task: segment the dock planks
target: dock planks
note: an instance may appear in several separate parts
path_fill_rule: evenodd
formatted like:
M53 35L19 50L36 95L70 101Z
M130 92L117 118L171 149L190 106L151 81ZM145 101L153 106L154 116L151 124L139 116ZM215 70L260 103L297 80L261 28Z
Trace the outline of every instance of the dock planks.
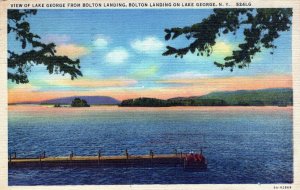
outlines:
M173 165L171 166L183 165L185 154L160 154L156 155L128 155L128 158L126 155L122 156L80 156L58 157L32 158L11 158L8 162L10 167L34 166L88 166L86 165L94 166L92 165L99 166L122 166L126 165L131 166L143 166L166 165Z

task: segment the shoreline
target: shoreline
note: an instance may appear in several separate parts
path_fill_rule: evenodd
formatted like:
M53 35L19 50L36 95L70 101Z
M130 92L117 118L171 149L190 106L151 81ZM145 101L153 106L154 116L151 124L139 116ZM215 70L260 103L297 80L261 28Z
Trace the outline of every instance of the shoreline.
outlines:
M22 105L9 105L7 110L10 112L49 112L54 113L58 111L58 110L66 113L81 112L136 112L140 112L151 111L149 112L182 111L182 112L189 111L212 112L216 111L227 112L255 111L274 111L274 112L282 110L293 111L293 106L282 107L274 106L183 106L161 107L120 107L116 105L108 105L110 106L101 105L99 106L91 105L91 107L58 107L43 105L34 105L24 104Z
M61 104L61 107L54 107L56 108L81 108L100 107L110 107L129 108L162 108L181 107L283 107L281 108L288 107L293 107L293 105L282 106L274 105L268 105L260 106L250 105L246 106L240 105L230 105L218 106L220 105L214 106L213 105L207 106L190 106L192 105L184 106L177 105L171 106L122 106L115 104L100 104L90 105L90 107L73 107L67 104ZM34 106L49 107L53 107L53 109L55 104L8 104L9 107L14 106Z

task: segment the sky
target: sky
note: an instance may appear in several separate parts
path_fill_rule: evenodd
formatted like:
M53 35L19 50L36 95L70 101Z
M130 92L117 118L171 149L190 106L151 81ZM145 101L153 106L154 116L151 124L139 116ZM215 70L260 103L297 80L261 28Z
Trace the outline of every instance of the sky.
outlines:
M256 56L248 68L236 69L231 73L229 69L222 70L214 65L213 61L221 61L232 52L243 39L242 33L238 32L235 36L229 34L218 38L216 44L213 48L213 54L209 57L199 57L190 53L181 59L173 56L161 56L168 44L174 47L184 47L190 42L184 38L168 41L164 40L164 28L189 26L200 21L212 13L212 9L142 9L128 10L124 9L106 10L97 10L38 10L38 14L28 18L32 32L38 34L44 43L55 42L58 55L66 55L73 59L80 59L80 64L83 77L73 80L67 75L50 75L44 66L34 66L28 74L30 83L24 84L15 84L8 80L8 87L9 103L14 103L28 101L39 101L61 97L86 95L97 96L110 96L119 100L141 97L151 97L164 99L176 97L200 96L215 91L251 90L255 89L292 87L292 66L291 31L282 33L275 43L278 47L272 56L269 50L265 50ZM20 44L16 42L13 36L8 35L8 50L20 51Z

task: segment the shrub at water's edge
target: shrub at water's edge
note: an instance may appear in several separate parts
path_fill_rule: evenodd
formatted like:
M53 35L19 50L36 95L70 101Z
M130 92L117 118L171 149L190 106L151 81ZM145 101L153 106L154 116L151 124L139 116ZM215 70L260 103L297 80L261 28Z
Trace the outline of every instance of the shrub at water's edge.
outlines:
M86 100L78 98L76 98L72 101L71 106L72 107L90 107L90 106L87 102Z
M120 105L118 106L125 107L161 107L180 106L225 106L229 105L223 100L215 99L202 99L198 100L188 99L179 99L177 100L173 99L165 100L153 98L139 98L135 99L130 99L122 101Z
M122 101L119 106L126 107L159 107L167 107L171 106L168 101L154 98L139 98L135 99L130 99Z

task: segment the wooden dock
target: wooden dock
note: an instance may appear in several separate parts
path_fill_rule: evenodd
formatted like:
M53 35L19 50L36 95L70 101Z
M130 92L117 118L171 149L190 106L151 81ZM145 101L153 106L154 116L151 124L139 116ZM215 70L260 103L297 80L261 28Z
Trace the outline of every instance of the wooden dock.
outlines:
M135 155L113 156L75 156L71 155L66 157L47 157L41 156L37 158L10 158L8 162L9 167L35 167L35 166L39 167L62 166L184 166L184 159L187 154L181 153L177 154L161 154L153 155L155 154L145 155Z

